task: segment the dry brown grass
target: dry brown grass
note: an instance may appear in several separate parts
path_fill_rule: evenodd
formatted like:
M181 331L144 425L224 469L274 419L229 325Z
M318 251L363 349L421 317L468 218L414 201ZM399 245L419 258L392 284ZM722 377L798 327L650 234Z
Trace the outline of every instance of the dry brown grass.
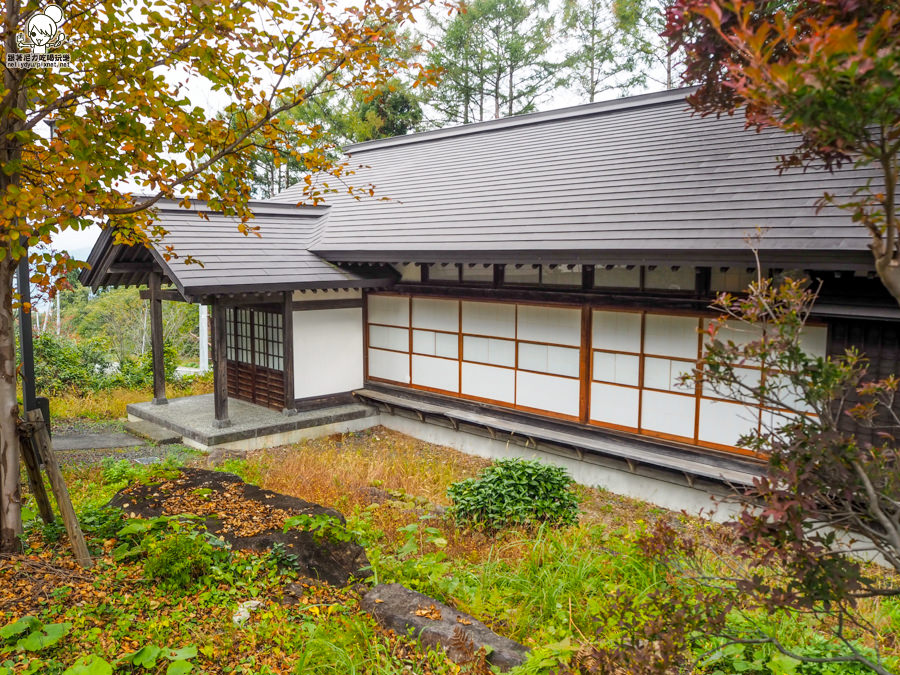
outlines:
M153 398L152 388L136 389L118 388L85 393L66 393L50 397L51 415L52 419L72 419L79 418L102 419L117 419L125 416L127 404L149 401ZM167 394L170 398L203 394L212 392L212 382L205 380L194 380L189 387L167 386Z
M372 524L391 540L400 538L397 529L418 520L429 504L450 505L445 492L451 483L476 475L491 461L465 454L447 447L436 446L381 427L361 432L332 436L289 446L251 453L248 459L261 487L338 509L345 514L357 513L385 496L379 490L410 496L419 501L398 499L372 512ZM587 527L600 525L609 530L634 527L636 523L653 521L660 517L672 518L675 514L642 501L620 496L607 491L578 486L582 498L581 523ZM448 519L441 522L441 531L448 541L447 554L475 562L490 557L512 560L520 557L529 540L528 533L514 529L488 535L468 527L457 527Z
M435 446L381 427L377 427L362 432L339 434L294 445L252 453L249 460L258 466L264 487L318 503L333 506L366 506L373 500L368 488L375 487L387 491L395 491L423 498L434 504L447 505L446 488L450 483L475 475L491 462L446 448Z

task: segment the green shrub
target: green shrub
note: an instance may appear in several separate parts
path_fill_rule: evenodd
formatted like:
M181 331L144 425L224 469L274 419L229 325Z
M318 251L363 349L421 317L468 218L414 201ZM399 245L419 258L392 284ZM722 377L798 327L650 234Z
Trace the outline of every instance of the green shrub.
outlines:
M75 341L49 333L44 333L34 338L35 384L37 390L43 394L53 394L68 390L87 391L101 387L110 365L99 342L95 340Z
M118 371L110 377L107 386L128 388L133 389L153 385L153 369L152 352L148 350L144 354L124 360L119 363ZM165 340L163 349L165 378L167 382L171 382L174 378L178 362L178 354L174 344L169 340Z
M120 508L108 506L88 506L81 509L78 517L82 530L87 534L99 539L113 539L122 526L123 512Z
M214 564L220 559L223 549L212 544L207 533L189 529L182 529L173 522L174 531L159 537L147 536L142 544L146 554L144 565L144 574L146 578L156 581L161 587L169 589L187 589L212 572Z
M485 470L477 477L454 483L448 489L448 495L452 502L451 512L455 518L495 528L511 525L532 525L543 522L568 525L576 523L578 512L578 499L573 487L573 480L565 469L535 461L515 459L504 459L496 462Z
M76 341L49 333L44 333L34 338L35 381L37 390L45 394L58 394L64 392L80 393L118 388L134 389L151 386L153 382L152 353L148 351L142 355L121 360L116 369L112 368L103 342L98 338ZM164 344L164 364L166 381L173 382L178 360L177 348L167 339Z
M127 459L121 459L117 460L111 457L104 457L101 461L101 466L103 474L103 480L105 485L113 485L123 482L132 482L141 475L141 471Z

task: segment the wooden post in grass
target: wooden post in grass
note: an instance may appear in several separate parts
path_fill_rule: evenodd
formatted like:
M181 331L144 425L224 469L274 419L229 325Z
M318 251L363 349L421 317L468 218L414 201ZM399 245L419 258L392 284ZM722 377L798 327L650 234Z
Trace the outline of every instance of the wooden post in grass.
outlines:
M92 568L92 561L83 534L81 530L58 462L52 449L51 442L47 427L40 410L26 411L26 421L31 423L31 430L34 446L42 459L60 512L77 562L83 568Z
M33 443L33 436L20 430L19 438L20 446L20 452L26 467L26 473L31 491L35 498L40 516L45 523L52 523L55 519L40 471L40 460Z
M166 392L162 311L160 291L161 279L159 272L152 271L149 276L150 308L151 340L152 364L154 397L152 401L154 405L167 404Z

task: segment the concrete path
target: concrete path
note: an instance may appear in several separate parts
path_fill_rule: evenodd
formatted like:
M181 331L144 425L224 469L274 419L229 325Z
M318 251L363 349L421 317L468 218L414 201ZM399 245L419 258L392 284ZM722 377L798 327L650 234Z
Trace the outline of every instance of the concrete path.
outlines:
M146 445L146 441L127 433L119 432L72 432L68 433L57 433L52 435L52 445L54 450L59 451L104 449L142 446Z

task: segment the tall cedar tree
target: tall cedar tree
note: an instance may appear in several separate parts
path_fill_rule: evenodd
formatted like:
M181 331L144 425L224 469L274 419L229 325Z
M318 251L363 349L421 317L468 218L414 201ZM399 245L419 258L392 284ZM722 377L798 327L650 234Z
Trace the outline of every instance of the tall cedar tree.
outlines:
M574 46L567 59L568 80L588 102L594 102L599 94L612 90L624 93L634 87L645 85L654 75L660 63L665 63L668 51L658 34L662 28L664 12L655 3L645 0L564 0L562 23L564 35L570 39Z
M776 127L799 135L800 142L793 152L781 159L781 168L822 164L832 170L847 162L872 169L877 178L869 180L862 174L854 197L836 205L846 209L869 232L875 267L886 288L900 303L900 237L898 233L897 196L900 144L900 11L894 0L802 0L793 2L762 0L677 0L668 11L666 35L685 52L685 81L700 87L688 100L700 114L732 114L742 109L749 128ZM827 193L819 206L837 202Z
M65 229L84 229L99 220L113 230L115 243L143 244L165 232L152 222L151 207L161 199L187 193L241 219L240 231L254 234L247 205L251 189L249 172L244 171L256 137L274 144L289 124L276 116L313 99L334 85L346 90L376 87L409 64L381 57L376 45L393 39L393 26L401 25L430 0L366 0L358 7L339 8L339 3L304 0L239 0L231 2L160 0L150 3L73 1L65 5L62 50L70 55L71 65L55 69L5 69L0 94L0 290L0 553L15 550L21 528L12 276L28 242L33 247ZM295 157L305 169L306 201L319 201L327 190L325 183L344 186L353 169L322 152L316 143L322 131L299 124L292 129L307 141L296 146ZM25 36L29 19L42 10L42 3L5 0L1 37L7 54L18 52L17 37ZM215 119L188 98L188 81L201 81L230 100L225 119ZM33 258L36 282L62 277L75 264L64 255L47 253ZM37 131L49 120L56 120L56 136L50 141ZM304 87L291 86L291 78L300 72L311 77ZM143 197L132 197L123 185L129 181Z
M682 64L681 53L663 33L666 27L667 7L671 4L671 0L614 0L614 8L617 24L620 30L620 39L630 55L643 69L645 77L641 84L650 82L670 90L678 85L679 74Z
M563 63L552 59L550 55L555 29L554 20L548 11L548 0L476 0L467 6L464 13L444 23L434 21L442 35L431 53L430 65L443 70L443 77L431 102L447 122L465 123L513 115L533 111L538 100L557 87L557 78Z
M419 90L420 80L406 67L396 67L391 77L370 88L345 89L336 81L316 98L282 113L279 117L307 127L317 127L320 136L317 146L332 159L340 158L342 145L409 133L418 129L423 119ZM305 175L305 169L294 156L294 148L309 141L287 128L277 143L268 143L256 134L257 150L251 155L250 166L253 176L253 196L266 199L293 185ZM377 48L379 57L386 63L406 64L419 60L423 48L410 30L399 29L395 26L390 28L390 39L380 40Z

